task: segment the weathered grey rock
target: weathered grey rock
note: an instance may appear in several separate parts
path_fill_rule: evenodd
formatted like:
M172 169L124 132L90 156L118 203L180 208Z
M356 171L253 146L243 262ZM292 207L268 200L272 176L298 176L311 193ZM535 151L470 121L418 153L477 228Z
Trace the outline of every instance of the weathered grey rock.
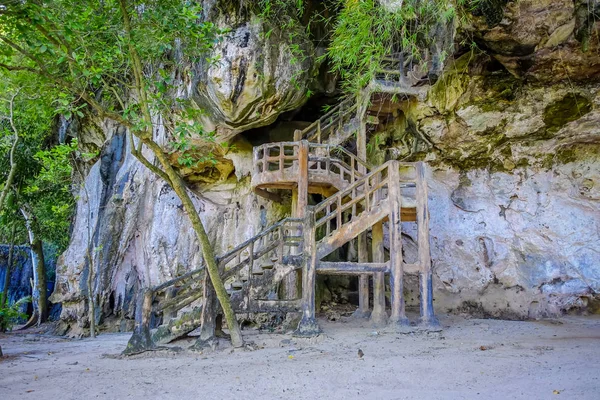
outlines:
M480 3L474 8L476 17L470 18L463 28L469 35L473 35L479 46L488 51L514 75L546 82L556 82L568 79L572 81L580 81L597 78L600 72L599 42L597 32L600 26L598 20L593 15L600 10L600 3L596 0L528 0L518 1L492 0Z
M79 198L73 236L69 247L58 261L56 288L51 301L63 303L62 321L71 325L71 335L79 335L87 328L86 307L87 280L86 247L90 236L93 240L96 275L94 281L94 290L100 300L98 323L113 319L117 330L123 320L134 320L136 298L142 288L158 284L198 267L203 259L194 233L178 198L168 186L151 173L129 154L120 133L117 129L106 133L110 140L100 160L92 168L86 179L86 186L90 201L86 201L86 193L82 188ZM250 163L242 160L251 158L251 153L236 153L239 181L234 176L228 181L215 184L202 193L202 197L192 196L217 253L222 253L256 234L267 224L273 223L284 216L286 209L255 196L250 190L248 177ZM121 154L121 161L107 155L112 146L123 146L111 152ZM110 175L103 175L103 171L111 169Z
M223 5L214 7L209 12L211 21L220 28L231 30L222 41L217 44L210 57L218 59L213 63L203 62L196 66L196 74L192 82L192 97L207 114L203 121L206 130L217 130L221 138L228 139L241 132L249 129L270 124L283 112L292 110L304 104L307 99L306 95L318 69L318 64L314 56L315 50L304 30L297 26L282 28L281 23L266 21L253 14L253 7L247 7L244 12L236 12L230 13L231 9Z

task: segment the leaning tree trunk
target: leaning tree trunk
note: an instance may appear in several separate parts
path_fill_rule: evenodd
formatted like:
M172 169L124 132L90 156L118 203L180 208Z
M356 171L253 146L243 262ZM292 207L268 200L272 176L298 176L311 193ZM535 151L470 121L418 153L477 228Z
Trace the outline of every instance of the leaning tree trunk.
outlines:
M135 156L147 167L168 182L180 199L199 241L208 274L224 313L230 332L233 347L243 347L243 341L240 328L232 308L230 300L220 275L213 248L197 211L189 195L182 179L170 163L162 148L152 139L152 130L130 131L137 137L151 150L161 165L162 170L160 170L146 160L141 153L133 151ZM144 81L144 72L140 57L134 45L131 22L126 0L120 0L119 4L122 14L125 34L127 39L129 54L131 58L136 90L140 100L142 118L148 126L152 126L152 121L149 98ZM97 109L103 109L89 96L85 98ZM133 141L130 146L135 149Z
M149 147L157 158L168 178L173 189L180 199L200 243L203 256L210 279L224 314L230 334L233 347L239 347L243 346L243 341L242 334L230 301L229 296L225 288L223 281L220 276L215 254L204 226L181 178L174 169L160 146L152 140L147 139L143 141L145 145Z
M48 314L47 299L46 278L42 242L35 233L35 221L34 217L30 212L23 208L20 210L26 221L26 226L28 230L33 268L33 292L32 297L33 299L34 311L37 315L37 323L39 324L46 321Z

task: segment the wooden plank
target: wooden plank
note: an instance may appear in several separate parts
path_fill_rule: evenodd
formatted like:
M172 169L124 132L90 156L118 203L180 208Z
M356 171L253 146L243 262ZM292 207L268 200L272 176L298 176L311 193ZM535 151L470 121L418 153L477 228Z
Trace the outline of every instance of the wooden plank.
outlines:
M384 201L382 205L369 212L363 212L359 217L343 226L331 235L318 244L317 249L317 256L319 260L332 252L354 238L377 222L383 219L387 214L387 205Z
M320 261L317 265L317 274L338 275L358 275L362 274L385 273L389 272L389 262L375 262L371 263L365 262L328 262Z

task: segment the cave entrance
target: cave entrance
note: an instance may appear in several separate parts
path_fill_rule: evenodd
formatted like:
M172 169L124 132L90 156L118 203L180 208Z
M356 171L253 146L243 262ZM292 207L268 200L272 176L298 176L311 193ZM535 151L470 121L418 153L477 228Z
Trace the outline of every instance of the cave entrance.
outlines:
M253 146L259 146L266 143L270 143L286 141L293 141L294 131L298 129L302 130L321 117L327 112L327 107L334 106L338 103L339 98L322 94L312 96L304 105L293 110L282 113L273 123L265 126L252 129L240 133L240 136L247 141Z

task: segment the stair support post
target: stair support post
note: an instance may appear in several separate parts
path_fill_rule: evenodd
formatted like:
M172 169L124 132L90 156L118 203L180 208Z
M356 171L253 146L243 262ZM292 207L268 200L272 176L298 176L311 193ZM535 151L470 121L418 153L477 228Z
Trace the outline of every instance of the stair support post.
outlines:
M388 201L390 205L389 221L390 261L391 313L389 324L400 328L409 326L409 321L405 313L405 302L403 293L404 285L403 274L404 276L403 263L401 230L402 232L401 218L402 197L400 183L399 162L395 161L390 165L389 172L389 192Z
M304 218L308 204L308 166L309 144L308 140L299 140L298 153L298 180L297 187L292 190L292 218ZM300 282L301 281L300 270L289 273L284 282L285 288L285 298L289 300L298 298ZM297 254L296 249L293 248L294 254ZM300 137L298 133L295 137Z
M200 335L193 346L194 349L200 350L206 348L210 348L214 346L216 338L217 324L217 316L219 309L219 305L215 289L207 276L204 281L203 290L203 302L201 316L201 320Z
M293 335L297 337L313 337L318 335L322 332L315 318L315 300L316 278L316 264L317 260L316 251L316 240L315 217L314 210L307 208L304 219L304 242L303 259L302 310L302 318L297 329Z
M370 320L373 325L382 326L386 324L388 319L385 304L385 273L381 272L375 272L373 275L373 309ZM384 263L383 231L383 222L379 222L372 226L372 259L374 263Z
M371 323L376 326L382 326L386 324L388 317L386 312L385 291L385 274L381 272L375 272L373 275L373 310L371 314ZM372 244L371 248L372 254L372 261L375 263L383 263L385 260L384 246L383 221L379 221L372 226ZM381 200L381 188L373 193L373 201L374 207L378 207ZM376 176L374 184L376 187L381 181L381 176Z
M360 159L366 160L366 112L370 99L367 91L363 91L357 98L357 115L359 119L359 129L357 133L357 154ZM369 318L370 314L369 305L369 275L364 274L359 276L359 283L358 287L359 293L359 306L353 315L355 318ZM358 236L358 262L363 263L368 262L368 255L367 234L364 232ZM360 175L364 176L367 171L363 165L358 165Z
M123 354L134 354L155 349L156 346L152 339L150 332L150 325L152 313L153 292L149 289L146 289L138 300L138 304L136 310L136 323L132 337L129 340L126 348L123 352Z
M430 330L439 330L440 326L439 322L434 314L433 303L432 274L432 266L430 250L429 233L428 191L425 179L425 167L423 162L416 162L416 205L417 217L418 239L418 256L420 267L420 325L424 328Z

